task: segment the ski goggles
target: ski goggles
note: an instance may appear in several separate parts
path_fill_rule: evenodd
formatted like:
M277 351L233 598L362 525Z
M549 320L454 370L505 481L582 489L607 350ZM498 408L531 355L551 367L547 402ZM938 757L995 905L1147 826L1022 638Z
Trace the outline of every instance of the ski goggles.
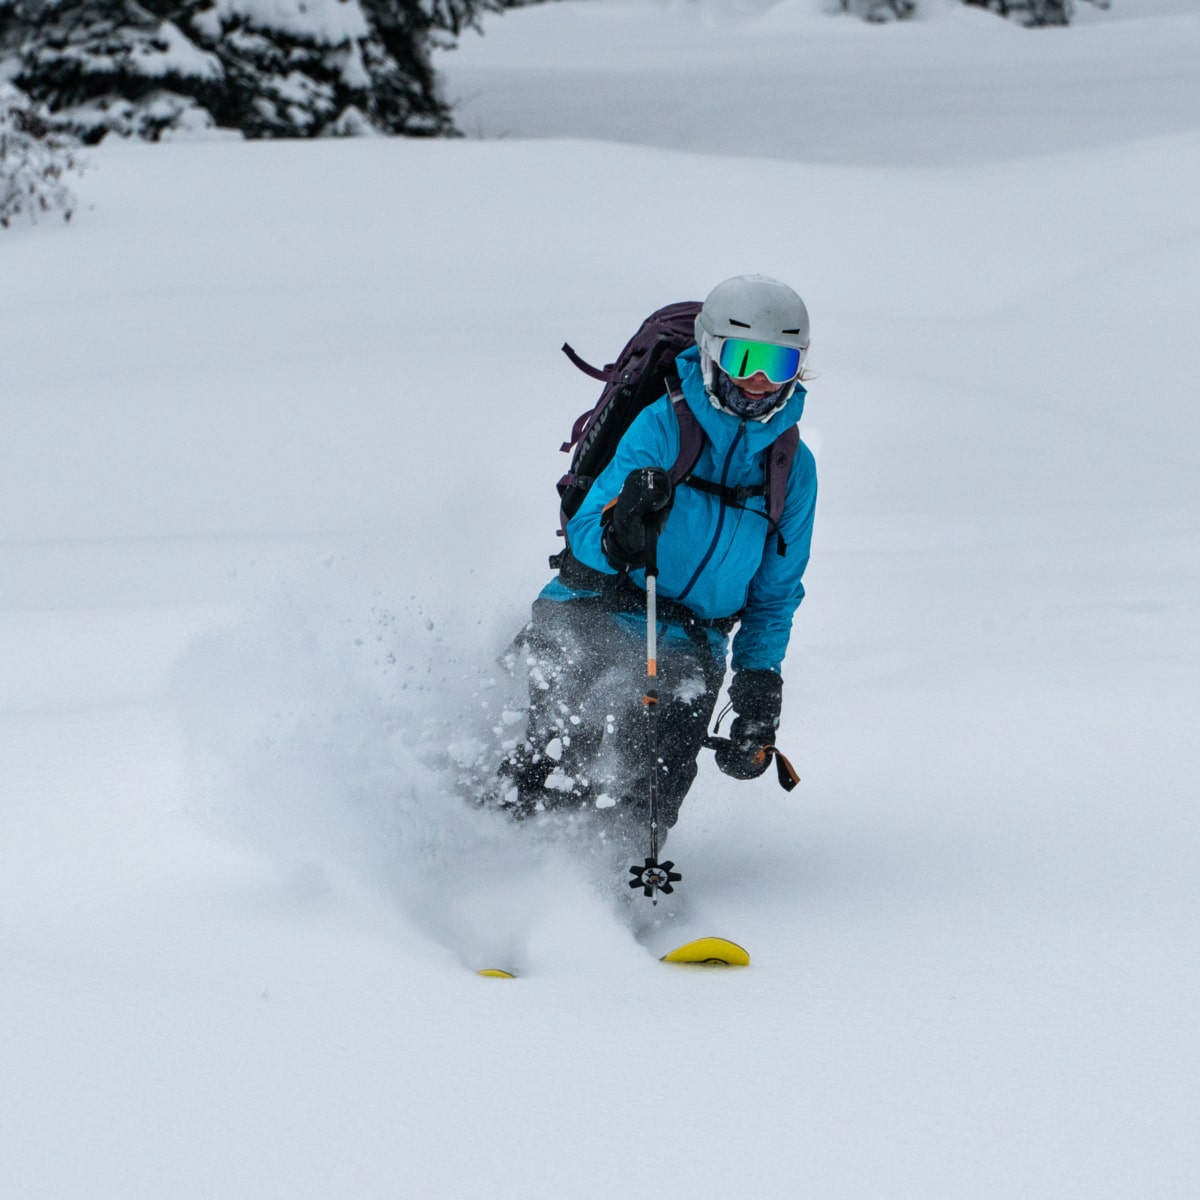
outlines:
M807 352L799 348L739 338L728 337L714 340L719 343L719 347L713 356L723 371L734 379L745 379L761 372L773 383L781 385L792 382L799 374Z

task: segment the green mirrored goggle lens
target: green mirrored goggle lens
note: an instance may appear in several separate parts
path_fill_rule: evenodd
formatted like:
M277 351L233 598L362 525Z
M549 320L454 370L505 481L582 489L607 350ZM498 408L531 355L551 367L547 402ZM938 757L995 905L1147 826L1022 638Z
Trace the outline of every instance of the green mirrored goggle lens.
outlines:
M762 371L772 383L785 384L798 376L801 363L801 351L797 348L737 338L726 338L722 344L719 359L720 368L733 378L748 378Z

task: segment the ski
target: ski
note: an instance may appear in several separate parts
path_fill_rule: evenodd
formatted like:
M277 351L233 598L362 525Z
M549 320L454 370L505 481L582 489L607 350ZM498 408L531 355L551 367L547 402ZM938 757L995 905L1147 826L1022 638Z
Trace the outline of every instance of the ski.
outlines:
M750 965L750 956L747 950L736 943L720 937L703 937L683 944L661 956L659 961L671 964L710 967L744 967ZM514 979L518 976L512 971L499 968L486 968L475 971L478 976L490 978Z
M714 937L703 937L686 943L663 955L659 961L667 963L701 966L736 967L744 967L750 965L750 954L741 946L724 938Z

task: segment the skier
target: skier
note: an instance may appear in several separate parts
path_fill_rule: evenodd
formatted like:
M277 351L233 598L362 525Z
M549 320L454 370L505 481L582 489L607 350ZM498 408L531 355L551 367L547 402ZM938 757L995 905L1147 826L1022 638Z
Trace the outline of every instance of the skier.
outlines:
M661 829L673 827L691 784L721 687L732 633L731 731L715 757L721 771L738 780L754 779L768 769L781 711L782 669L794 612L803 598L816 494L815 463L802 442L792 461L778 528L768 519L764 489L766 456L781 433L800 420L806 392L801 382L810 339L807 307L790 287L766 276L748 275L725 280L710 292L695 321L695 343L675 359L682 396L705 434L702 453L689 477L673 488L668 473L680 450L680 428L669 396L652 404L633 421L566 528L568 546L556 576L536 598L526 636L530 698L527 732L501 765L502 804L519 817L550 810L599 812L607 833L629 839L645 828L648 771L642 705L646 666L646 569L653 544L657 547L658 688L656 813Z

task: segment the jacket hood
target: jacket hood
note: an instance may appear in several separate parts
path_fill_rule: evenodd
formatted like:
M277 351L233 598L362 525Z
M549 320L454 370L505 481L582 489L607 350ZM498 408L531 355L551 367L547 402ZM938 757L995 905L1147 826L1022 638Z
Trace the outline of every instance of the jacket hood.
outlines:
M743 425L748 446L753 452L764 450L789 427L799 422L803 414L806 390L799 381L785 405L765 422L743 419L713 406L705 390L698 346L692 346L675 359L684 396L697 419L714 446L725 448L737 437Z

